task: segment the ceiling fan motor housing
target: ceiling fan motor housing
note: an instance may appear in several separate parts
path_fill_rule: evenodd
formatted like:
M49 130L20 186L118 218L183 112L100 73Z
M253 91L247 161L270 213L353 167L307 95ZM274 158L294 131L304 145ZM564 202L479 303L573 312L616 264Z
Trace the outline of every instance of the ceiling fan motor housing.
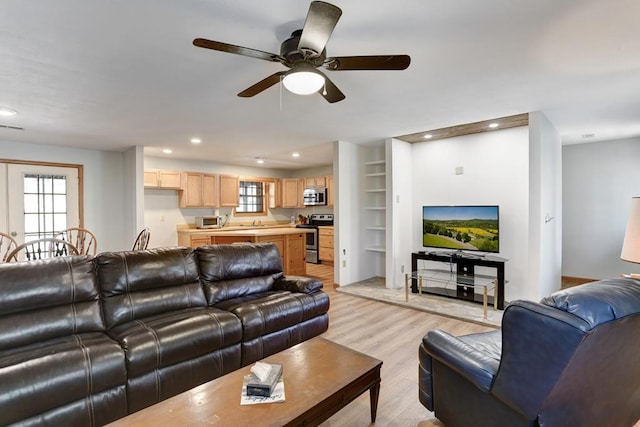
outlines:
M306 51L302 51L299 49L300 39L303 29L298 29L293 32L290 37L281 44L280 52L280 56L284 58L288 62L284 65L291 67L297 63L302 62L307 62L311 64L315 67L321 66L326 58L326 49L319 54L317 52L310 50Z

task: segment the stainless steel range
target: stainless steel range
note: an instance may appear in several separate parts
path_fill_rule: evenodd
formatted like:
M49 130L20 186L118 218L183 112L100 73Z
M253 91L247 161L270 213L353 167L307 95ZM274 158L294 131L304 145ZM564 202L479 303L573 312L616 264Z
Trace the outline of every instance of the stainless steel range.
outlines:
M314 229L314 232L308 233L306 235L306 261L310 263L321 264L318 255L319 239L318 226L332 226L334 223L334 214L312 214L309 223L304 225L300 224L295 227L300 228L305 228Z

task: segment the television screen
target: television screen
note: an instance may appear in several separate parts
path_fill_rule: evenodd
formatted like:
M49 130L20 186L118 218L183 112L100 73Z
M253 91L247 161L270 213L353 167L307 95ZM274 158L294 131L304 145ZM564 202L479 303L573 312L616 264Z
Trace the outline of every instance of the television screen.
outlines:
M427 247L489 252L495 253L499 252L499 206L423 206L423 246Z

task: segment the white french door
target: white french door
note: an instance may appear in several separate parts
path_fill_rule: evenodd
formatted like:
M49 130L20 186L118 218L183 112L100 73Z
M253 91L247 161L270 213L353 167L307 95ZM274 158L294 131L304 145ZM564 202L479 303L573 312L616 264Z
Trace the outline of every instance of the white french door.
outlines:
M73 167L61 167L11 163L6 165L6 182L7 186L6 197L6 221L9 233L20 243L44 237L52 237L58 232L66 228L79 226L79 184L78 169Z

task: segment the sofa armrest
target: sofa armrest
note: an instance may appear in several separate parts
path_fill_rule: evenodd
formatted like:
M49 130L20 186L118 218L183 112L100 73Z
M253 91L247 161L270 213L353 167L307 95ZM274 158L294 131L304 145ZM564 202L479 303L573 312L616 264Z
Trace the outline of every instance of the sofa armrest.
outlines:
M481 390L487 392L491 389L492 383L499 366L499 361L494 358L492 353L482 351L470 344L441 330L432 330L427 333L423 339L423 344L427 352L431 355L433 359L445 365L469 381ZM488 343L499 338L500 331L494 331L481 334L473 334L479 336L485 336Z
M287 276L279 278L275 281L273 287L277 290L284 290L292 292L304 293L311 294L323 288L323 284L320 280L313 278L302 276Z
M503 339L501 365L491 392L504 402L524 413L528 417L535 417L543 403L565 368L585 334L590 329L588 323L576 316L548 306L530 301L512 301L503 313L502 330Z

